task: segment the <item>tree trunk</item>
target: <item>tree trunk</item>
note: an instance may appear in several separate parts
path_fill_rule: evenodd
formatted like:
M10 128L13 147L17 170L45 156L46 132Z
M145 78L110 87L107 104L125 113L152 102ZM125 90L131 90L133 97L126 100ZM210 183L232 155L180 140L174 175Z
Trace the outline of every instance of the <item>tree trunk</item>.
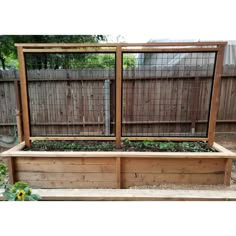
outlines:
M0 57L1 62L2 66L2 69L5 70L5 59L2 57Z

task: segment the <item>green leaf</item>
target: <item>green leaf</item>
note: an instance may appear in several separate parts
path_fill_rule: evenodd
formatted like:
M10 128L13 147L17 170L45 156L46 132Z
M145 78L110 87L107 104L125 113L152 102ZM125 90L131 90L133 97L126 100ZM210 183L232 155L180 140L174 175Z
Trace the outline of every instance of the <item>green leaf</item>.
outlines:
M28 185L28 184L24 182L18 181L20 182L16 182L14 185L15 188L18 189L23 189L29 186Z
M40 195L36 194L32 194L31 196L34 200L38 200L42 198Z
M9 201L16 201L16 197L15 196L11 196L8 200Z
M4 181L0 181L0 185L1 187L4 183Z
M8 201L15 201L16 197L17 196L13 193L8 192L4 192L3 195Z

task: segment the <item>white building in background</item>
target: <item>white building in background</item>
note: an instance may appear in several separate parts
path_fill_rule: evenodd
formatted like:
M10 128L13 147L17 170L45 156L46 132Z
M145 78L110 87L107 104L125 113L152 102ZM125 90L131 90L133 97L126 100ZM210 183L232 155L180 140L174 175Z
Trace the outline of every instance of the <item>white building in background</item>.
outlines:
M205 65L212 65L214 62L214 57L212 53L211 52L205 53L198 53L195 52L191 53L139 53L138 55L137 66L145 66L158 67L163 65L167 66L186 65L184 66ZM227 45L225 47L224 60L224 65L236 65L236 40L229 40L228 42L227 40ZM149 43L160 42L168 42L181 41L183 42L187 41L196 42L199 40L171 40L166 39L162 40L151 40L147 42Z

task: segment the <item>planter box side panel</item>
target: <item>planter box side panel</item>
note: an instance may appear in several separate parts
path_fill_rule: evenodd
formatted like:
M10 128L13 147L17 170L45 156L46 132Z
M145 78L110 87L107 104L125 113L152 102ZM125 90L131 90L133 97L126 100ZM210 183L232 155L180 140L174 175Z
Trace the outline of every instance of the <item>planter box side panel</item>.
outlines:
M226 159L214 159L210 158L208 159L202 158L188 159L162 158L158 159L140 158L122 158L121 173L121 180L123 188L127 188L137 186L153 185L166 184L188 184L211 185L224 184L225 167L226 163Z
M116 188L116 158L101 158L65 157L56 158L50 157L51 158L43 157L15 157L15 175L16 181L22 180L26 182L35 188L104 188Z

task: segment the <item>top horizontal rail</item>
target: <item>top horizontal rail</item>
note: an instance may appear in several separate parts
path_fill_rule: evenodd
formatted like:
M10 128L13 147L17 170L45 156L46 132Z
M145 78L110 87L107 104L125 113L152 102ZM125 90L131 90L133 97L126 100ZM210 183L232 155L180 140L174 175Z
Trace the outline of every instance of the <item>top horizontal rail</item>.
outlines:
M90 53L97 52L101 53L116 52L116 50L114 49L108 49L98 48L88 49L90 48L83 49L73 48L75 49L69 48L40 48L23 48L23 52L35 53L39 53L43 52L48 53L59 53L63 52L74 53L78 52L85 53Z
M208 41L204 42L166 42L146 43L67 43L16 43L15 45L16 47L31 48L55 48L53 47L60 48L68 48L75 47L73 48L82 47L118 47L116 46L125 47L138 47L157 46L155 47L162 46L166 47L171 46L214 46L225 45L228 43L225 41Z
M23 52L34 53L74 53L78 52L85 53L95 53L93 52L106 53L108 52L113 53L117 50L113 49L93 48L78 49L78 48L71 49L73 48L25 48L24 47ZM149 48L125 48L120 51L125 52L130 52L134 53L149 52L217 52L219 48L214 48L210 47L206 48L198 47L188 48L190 47L184 48L185 47L171 48L156 48L158 47L153 48L147 47Z

